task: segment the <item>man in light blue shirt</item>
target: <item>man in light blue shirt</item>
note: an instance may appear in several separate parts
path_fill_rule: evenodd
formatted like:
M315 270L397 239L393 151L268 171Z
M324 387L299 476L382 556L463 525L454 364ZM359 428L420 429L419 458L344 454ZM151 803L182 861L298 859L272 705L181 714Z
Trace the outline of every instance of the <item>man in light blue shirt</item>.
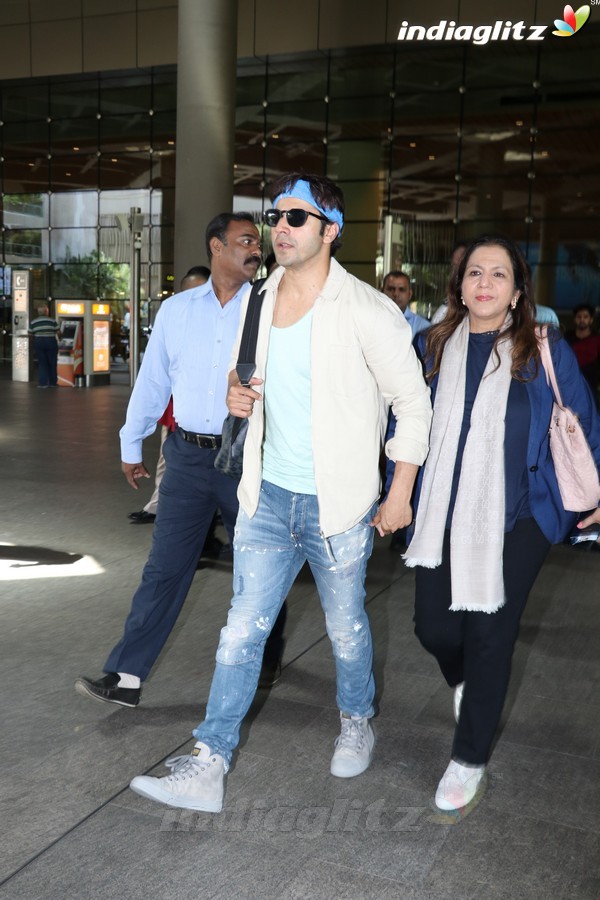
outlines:
M412 290L410 286L410 280L408 275L400 271L391 271L385 276L382 288L382 292L396 303L399 307L411 328L413 339L418 333L427 329L430 327L430 322L425 318L416 313L412 312L409 306L412 296Z
M236 480L214 469L214 460L221 442L222 423L228 412L225 401L230 358L239 323L241 303L261 262L261 238L250 214L223 214L215 217L207 226L206 243L212 274L209 282L166 299L159 311L128 406L126 422L120 432L122 468L128 483L137 490L139 479L150 477L142 458L142 441L154 432L172 394L177 429L164 442L166 469L161 485L151 551L125 625L123 636L107 658L102 679L78 678L74 684L78 693L101 701L132 707L139 703L142 685L169 635L187 595L208 530L218 506L231 541L238 508Z

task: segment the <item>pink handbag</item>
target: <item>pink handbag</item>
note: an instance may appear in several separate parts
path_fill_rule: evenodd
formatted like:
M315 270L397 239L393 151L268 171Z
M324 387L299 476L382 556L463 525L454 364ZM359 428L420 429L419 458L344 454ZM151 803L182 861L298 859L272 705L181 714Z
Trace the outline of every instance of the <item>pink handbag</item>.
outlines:
M571 410L563 406L561 395L557 383L546 330L544 330L540 347L542 363L546 373L546 380L552 387L555 399L553 406L549 432L549 443L559 489L564 508L568 511L581 512L597 508L600 498L600 482L595 461L578 418Z

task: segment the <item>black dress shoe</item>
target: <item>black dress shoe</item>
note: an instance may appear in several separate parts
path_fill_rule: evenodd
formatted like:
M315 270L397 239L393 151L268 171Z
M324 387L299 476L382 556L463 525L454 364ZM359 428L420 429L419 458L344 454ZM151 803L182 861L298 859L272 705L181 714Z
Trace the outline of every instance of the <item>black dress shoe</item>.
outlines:
M156 516L157 515L149 513L142 509L137 512L133 512L128 515L128 517L131 521L132 524L139 524L154 523Z
M75 690L80 694L101 701L128 707L136 707L141 699L141 688L122 688L118 686L120 676L116 673L109 673L101 679L94 680L81 676L75 680Z

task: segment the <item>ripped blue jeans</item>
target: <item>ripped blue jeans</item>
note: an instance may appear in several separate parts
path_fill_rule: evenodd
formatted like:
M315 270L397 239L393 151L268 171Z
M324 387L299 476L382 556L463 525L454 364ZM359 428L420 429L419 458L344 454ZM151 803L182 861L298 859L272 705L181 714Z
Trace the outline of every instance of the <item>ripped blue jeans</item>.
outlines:
M374 682L372 670L372 640L365 604L365 580L367 563L372 551L374 529L368 525L376 509L376 505L349 531L324 539L320 532L317 496L293 493L263 480L257 511L251 519L240 509L236 523L234 543L234 594L226 625L221 632L205 720L192 734L225 759L227 768L239 739L239 729L256 693L265 642L282 604L303 564L308 561L317 586L336 663L337 703L340 710L353 716L369 717L373 716Z

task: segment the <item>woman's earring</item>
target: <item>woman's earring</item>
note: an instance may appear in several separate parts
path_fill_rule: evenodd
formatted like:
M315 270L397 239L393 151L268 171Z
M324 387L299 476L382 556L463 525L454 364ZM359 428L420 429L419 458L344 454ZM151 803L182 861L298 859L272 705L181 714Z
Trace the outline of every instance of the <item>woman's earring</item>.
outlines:
M518 299L517 297L514 297L511 302L511 308L514 310L516 308Z

